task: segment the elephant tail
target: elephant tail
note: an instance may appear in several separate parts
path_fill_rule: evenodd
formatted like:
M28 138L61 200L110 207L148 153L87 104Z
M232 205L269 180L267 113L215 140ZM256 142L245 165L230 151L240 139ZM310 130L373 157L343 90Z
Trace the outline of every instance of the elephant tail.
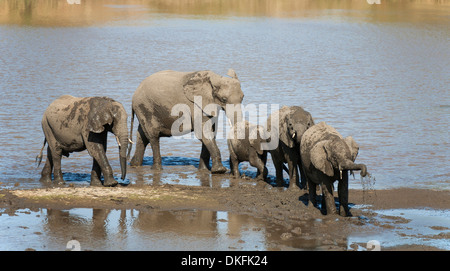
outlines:
M289 170L284 163L282 164L284 171L285 169L285 172L289 174Z
M131 153L131 152L133 144L132 139L132 134L134 121L135 113L134 109L132 109L131 124L129 136L129 140L131 144L132 145L128 148L127 159L128 161Z
M42 147L38 156L36 156L36 160L35 160L37 164L37 167L39 167L41 163L43 156L43 150L47 142L46 138L44 138L44 142Z

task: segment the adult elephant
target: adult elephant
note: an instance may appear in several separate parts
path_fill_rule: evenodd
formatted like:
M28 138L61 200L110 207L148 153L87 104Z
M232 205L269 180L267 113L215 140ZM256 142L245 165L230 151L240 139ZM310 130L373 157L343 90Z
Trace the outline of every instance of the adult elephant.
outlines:
M159 138L184 134L194 131L197 138L202 142L199 169L209 169L209 160L212 159L211 173L225 173L227 169L222 164L220 151L215 141L215 125L211 125L212 135L204 132L210 128L204 126L216 123L218 116L218 110L223 109L234 123L235 112L239 118L243 117L240 105L243 99L244 95L241 89L240 82L235 72L231 68L228 72L229 77L223 77L211 71L181 72L169 70L158 72L146 78L140 85L135 92L132 99L132 120L131 125L132 127L135 113L139 122L135 153L131 161L131 166L138 166L142 165L145 149L150 142L153 153L153 169L162 170ZM173 116L173 108L188 108L183 114L183 130L179 131L178 127L180 118L177 111ZM211 111L211 107L217 109Z
M68 95L64 95L52 102L45 111L42 121L42 127L45 137L44 143L40 153L37 157L38 167L42 159L42 153L46 143L48 143L46 163L42 171L40 181L50 183L52 170L54 174L54 183L59 184L64 183L61 170L61 159L62 155L67 156L73 152L79 152L87 149L89 153L93 158L93 165L91 173L91 185L101 185L100 179L102 172L104 177L103 186L113 186L117 185L117 181L113 178L113 172L106 156L107 140L107 132L112 132L116 137L119 147L119 156L122 176L121 179L125 179L126 175L126 157L129 139L128 139L127 116L126 112L122 104L112 99L105 97L95 97L79 98Z
M298 186L302 188L306 187L306 183L301 165L300 146L302 136L306 130L314 124L311 114L299 106L283 106L281 109L271 114L267 121L267 130L274 134L273 128L280 139L277 148L270 151L276 172L276 176L277 184L281 186L283 182L283 173L284 163L288 163L289 179L289 189L294 188ZM272 127L272 118L278 118L279 124ZM299 185L299 170L301 177L301 184Z
M326 205L327 214L337 214L333 193L333 183L338 179L338 192L340 207L339 213L343 216L350 216L348 205L348 170L359 170L362 177L367 176L367 167L363 164L355 164L354 162L360 148L351 136L344 138L332 127L328 125L323 121L309 129L303 134L301 145L301 156L305 174L309 188L309 198L312 204L316 207L316 185L320 184L322 188L325 204L321 204L324 209Z

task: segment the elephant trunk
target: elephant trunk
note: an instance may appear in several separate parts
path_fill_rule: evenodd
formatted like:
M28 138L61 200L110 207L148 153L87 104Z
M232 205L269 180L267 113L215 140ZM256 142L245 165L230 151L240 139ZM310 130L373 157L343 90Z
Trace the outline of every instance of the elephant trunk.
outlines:
M346 160L342 163L340 163L339 168L339 169L342 175L342 170L359 170L361 171L360 174L363 178L364 177L367 175L367 169L366 165L362 164L356 164L350 160Z
M117 134L116 135L119 146L119 157L121 169L121 179L124 180L126 176L127 166L127 158L128 142L129 144L128 138L128 134L126 118L119 123L118 129L116 130Z

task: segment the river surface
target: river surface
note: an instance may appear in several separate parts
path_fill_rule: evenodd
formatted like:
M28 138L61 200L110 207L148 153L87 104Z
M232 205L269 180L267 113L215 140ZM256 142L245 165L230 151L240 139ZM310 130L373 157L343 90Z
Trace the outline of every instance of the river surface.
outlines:
M181 1L96 1L92 3L81 0L80 4L74 1L0 1L0 144L0 182L9 187L17 183L21 184L20 188L39 187L40 169L34 163L44 140L40 122L46 107L60 95L87 96L108 96L121 102L131 116L131 97L142 80L151 74L166 69L189 71L208 69L224 75L230 67L236 71L245 94L244 105L294 105L302 106L311 113L316 122L324 121L333 126L344 136L352 135L361 147L357 161L365 163L376 180L374 188L412 187L450 190L449 128L450 117L450 52L449 39L450 7L449 3L435 4L420 1L404 4L385 2L371 5L363 1L271 1L219 4L208 1L197 1L189 5ZM200 145L196 139L169 138L161 141L163 156L184 159L198 164ZM68 174L89 174L92 162L86 151L63 159L63 173ZM108 152L113 168L118 169L118 152L114 138L110 134ZM224 132L219 132L218 143L225 161L229 156ZM262 110L248 112L263 124L267 117ZM362 188L357 177L350 187ZM273 166L269 160L270 175L275 175ZM145 154L151 159L151 149Z
M11 211L1 209L0 220L0 251L11 250L50 250L54 251L69 250L127 250L166 251L183 250L187 251L204 250L212 251L275 250L328 250L330 243L321 238L327 232L320 228L325 222L321 219L313 219L289 228L269 222L263 218L220 211L190 210L159 211L126 209L120 210L77 208L66 210L47 209L43 208L38 210L22 209ZM401 226L386 228L367 229L363 234L359 232L353 233L341 240L334 240L341 249L356 250L382 250L394 247L411 245L432 247L443 250L450 250L450 243L445 236L449 236L450 213L442 210L411 209L379 210L380 216L376 218L380 223L396 219Z
M245 1L128 1L42 0L30 1L0 0L0 187L18 189L39 188L40 169L34 163L45 139L41 128L41 118L47 106L60 95L87 96L108 96L122 103L131 116L131 97L141 81L152 73L168 69L183 71L211 70L224 76L231 67L237 72L245 95L244 106L255 105L257 109L246 115L261 123L265 122L264 106L300 105L311 113L316 122L324 121L333 126L344 136L352 135L360 147L358 162L366 164L373 177L368 184L357 178L349 184L351 188L378 189L404 187L450 190L450 150L449 133L450 111L450 3L446 1L382 1L372 5L365 1L291 1L287 0ZM83 249L168 250L226 250L317 249L320 245L312 239L295 238L286 243L280 236L286 230L249 216L197 210L173 211L150 213L134 210L106 210L84 209L58 210L41 209L37 210L21 209L1 216L0 250L64 250L71 239L75 239ZM152 163L151 150L147 150L143 168L129 168L125 183L154 184L169 183L186 185L229 186L228 177L214 177L196 172L201 144L192 139L166 138L161 140L164 170L160 173L149 170ZM430 227L422 223L437 218L444 228L448 226L448 211L390 210L385 215L402 215L414 222L404 226L406 233L374 234L373 238L388 246L417 243L409 237L429 234ZM63 158L62 169L66 181L81 185L88 185L92 160L86 151ZM225 135L228 123L222 118L217 141L221 150L224 164L229 167ZM118 153L114 137L109 135L108 156L117 177L120 171ZM256 170L244 162L241 172L254 178ZM449 250L448 243L444 240L423 244ZM367 237L349 236L348 243L368 241ZM269 173L272 179L275 173L269 158Z

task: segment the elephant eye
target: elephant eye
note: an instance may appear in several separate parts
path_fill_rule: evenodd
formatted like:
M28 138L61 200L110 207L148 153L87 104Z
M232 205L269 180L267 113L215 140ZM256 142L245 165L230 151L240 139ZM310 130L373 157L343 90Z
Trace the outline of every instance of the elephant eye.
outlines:
M227 103L227 98L226 97L222 97L221 99L220 97L220 101L223 103Z

